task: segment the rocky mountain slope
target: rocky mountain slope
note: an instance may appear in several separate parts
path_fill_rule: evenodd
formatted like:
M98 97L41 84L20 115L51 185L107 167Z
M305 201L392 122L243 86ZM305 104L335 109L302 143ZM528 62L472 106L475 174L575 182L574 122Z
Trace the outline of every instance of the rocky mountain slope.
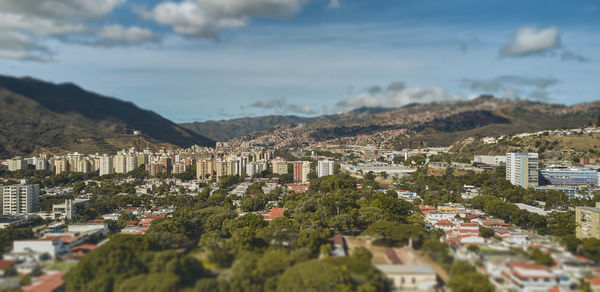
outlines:
M150 147L164 146L169 147L186 147L196 144L206 146L214 145L214 141L178 125L151 111L140 109L132 103L99 95L84 90L73 84L54 84L30 78L19 78L0 76L0 157L29 154L41 150L56 152L69 151L91 152L116 150L131 146ZM133 136L134 129L142 132L141 136Z
M462 138L479 135L483 136L509 134L547 129L581 127L596 122L600 111L600 102L585 103L569 106L523 100L512 100L495 98L490 96L483 96L471 100L440 102L425 104L414 104L394 109L360 109L339 115L322 116L299 124L285 123L274 125L270 132L259 131L232 139L235 144L246 140L254 144L278 148L291 147L303 147L325 143L347 143L401 148L423 146L447 146Z

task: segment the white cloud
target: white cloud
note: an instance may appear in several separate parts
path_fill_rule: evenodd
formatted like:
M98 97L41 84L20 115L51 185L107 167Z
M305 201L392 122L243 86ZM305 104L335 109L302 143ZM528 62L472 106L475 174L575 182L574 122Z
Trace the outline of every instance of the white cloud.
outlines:
M438 86L409 88L406 88L403 82L392 82L381 95L375 94L372 92L364 92L336 103L334 110L337 113L346 112L357 108L366 107L374 107L393 108L402 106L413 103L427 103L435 101L459 99L464 98L460 95L453 95L449 94L442 88Z
M127 28L117 24L104 26L100 29L97 35L102 39L100 42L101 44L112 45L130 45L143 43L150 42L156 42L158 39L151 30L134 26Z
M533 77L510 75L506 75L487 80L477 79L463 79L461 83L464 86L469 87L472 92L478 94L503 94L505 98L514 99L522 97L528 92L529 92L528 96L533 99L540 100L548 100L549 96L548 88L549 89L560 82L559 80L553 77Z
M260 100L253 103L248 106L255 108L269 110L275 110L281 114L287 114L291 113L298 114L311 115L317 113L312 108L308 106L304 106L296 104L288 104L285 98L276 98L268 100Z
M45 61L51 61L54 53L43 45L44 41L48 39L56 39L66 42L74 42L86 45L129 45L155 41L158 40L150 30L134 26L127 28L120 25L110 25L95 29L88 24L110 14L116 8L126 2L126 0L0 0L0 35L4 36L0 43L0 58L24 60Z
M303 4L309 0L184 0L180 2L165 1L159 4L149 11L142 11L141 14L146 18L154 20L158 23L172 27L175 32L182 35L190 37L214 38L218 37L220 30L228 28L237 28L246 26L252 17L258 16L274 18L285 18L290 17L301 9Z
M96 18L101 17L113 11L118 6L126 2L126 0L2 0L0 3L0 11L9 12L46 18L66 20L75 16L87 18Z
M551 27L544 29L537 29L534 27L524 27L517 30L512 40L500 49L500 53L505 56L518 57L548 52L561 46L560 35L557 27Z
M341 7L341 4L339 0L331 0L329 3L328 8L333 9L337 9Z

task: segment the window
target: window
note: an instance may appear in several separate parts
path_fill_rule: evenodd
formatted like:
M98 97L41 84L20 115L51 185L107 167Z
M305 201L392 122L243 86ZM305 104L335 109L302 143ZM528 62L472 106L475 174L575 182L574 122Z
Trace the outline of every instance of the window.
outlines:
M414 284L416 283L416 279L414 276L411 281L413 285Z

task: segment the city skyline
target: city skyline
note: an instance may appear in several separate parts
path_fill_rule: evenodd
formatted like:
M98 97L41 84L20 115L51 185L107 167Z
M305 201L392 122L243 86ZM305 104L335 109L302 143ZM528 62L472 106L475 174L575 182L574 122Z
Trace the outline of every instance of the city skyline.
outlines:
M0 40L0 74L30 76L55 82L73 82L92 91L126 100L156 112L176 122L187 122L275 114L312 116L342 112L363 106L394 107L414 102L465 99L487 93L500 97L519 98L567 104L596 100L597 84L592 79L599 74L597 48L600 38L593 32L599 23L600 6L592 1L569 3L563 1L482 3L467 1L438 3L418 1L387 2L379 1L257 1L227 6L226 2L202 1L141 1L105 0L97 7L86 5L89 1L63 1L60 13L51 8L57 1L47 0L39 8L26 1L7 1L0 5L5 20L0 25L4 38ZM25 20L47 26L27 26Z

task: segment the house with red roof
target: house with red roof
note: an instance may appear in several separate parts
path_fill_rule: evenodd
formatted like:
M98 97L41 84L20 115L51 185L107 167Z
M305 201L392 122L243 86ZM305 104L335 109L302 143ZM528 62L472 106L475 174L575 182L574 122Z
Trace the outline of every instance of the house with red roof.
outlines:
M51 273L40 276L33 279L31 285L22 286L21 290L25 292L53 292L64 291L65 284L63 279L62 279L66 272L54 272L56 273Z
M264 220L272 220L276 218L283 217L285 209L283 208L272 208L269 213L263 214L262 213Z

